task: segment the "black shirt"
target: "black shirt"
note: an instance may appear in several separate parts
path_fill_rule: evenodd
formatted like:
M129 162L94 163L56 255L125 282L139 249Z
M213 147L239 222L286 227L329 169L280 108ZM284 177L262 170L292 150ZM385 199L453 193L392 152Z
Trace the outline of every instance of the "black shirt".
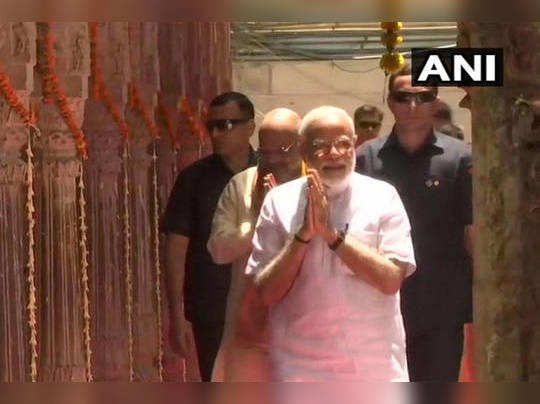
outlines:
M363 145L358 152L356 171L388 182L395 186L407 211L411 225L411 232L417 265L417 271L405 281L401 292L402 310L406 329L411 333L420 332L447 325L451 326L471 321L472 313L472 276L471 263L464 247L464 227L472 223L472 209L471 150L463 141L435 132L421 150L410 156L400 145L395 134L376 139Z
M223 190L234 174L225 164L220 156L215 153L186 168L179 174L171 193L162 223L162 231L182 235L189 238L185 267L184 292L184 302L186 318L191 321L203 321L208 323L223 322L227 297L230 281L230 265L218 265L213 262L206 245L210 235L212 220L217 203ZM256 164L255 154L251 149L248 167Z

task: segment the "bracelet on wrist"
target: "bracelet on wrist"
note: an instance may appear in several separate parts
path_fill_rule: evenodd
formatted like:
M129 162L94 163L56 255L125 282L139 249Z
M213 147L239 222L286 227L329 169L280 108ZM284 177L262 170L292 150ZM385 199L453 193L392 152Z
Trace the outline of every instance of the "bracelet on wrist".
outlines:
M329 244L329 248L333 251L337 250L338 247L342 244L345 239L348 228L348 224L347 224L344 230L338 231L336 240L331 244Z
M304 244L310 244L308 243L312 240L308 239L310 240L305 240L300 237L297 233L295 233L294 238L297 241Z

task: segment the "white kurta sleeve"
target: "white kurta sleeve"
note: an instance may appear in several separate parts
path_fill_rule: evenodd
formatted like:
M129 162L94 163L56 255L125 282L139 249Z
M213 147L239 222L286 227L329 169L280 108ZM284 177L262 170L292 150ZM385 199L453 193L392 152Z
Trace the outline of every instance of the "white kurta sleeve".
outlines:
M254 275L262 271L269 262L277 256L286 243L287 235L279 218L275 202L272 196L273 189L265 198L257 223L252 243L253 249L246 268L246 275Z
M378 246L379 252L387 258L397 260L407 264L406 276L410 276L416 269L416 264L414 256L414 251L411 236L411 228L407 214L400 198L395 188L391 187L389 200L380 217L379 230L379 244Z
M226 186L219 199L213 218L210 237L207 243L207 248L216 264L228 264L241 257L247 253L251 247L251 240L253 233L251 222L248 221L242 222L239 212L240 209L245 209L242 203L243 193L248 191L241 189L242 181L242 177L234 177Z

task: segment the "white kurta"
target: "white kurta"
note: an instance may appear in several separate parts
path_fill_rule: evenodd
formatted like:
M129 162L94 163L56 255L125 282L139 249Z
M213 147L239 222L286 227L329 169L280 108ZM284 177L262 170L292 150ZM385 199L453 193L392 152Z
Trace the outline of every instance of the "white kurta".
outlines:
M297 278L287 295L270 309L269 322L271 360L277 381L326 381L341 380L364 381L408 381L405 347L405 336L400 308L399 294L385 295L353 273L319 236L311 241ZM416 269L408 219L397 192L391 185L353 172L348 189L330 201L330 221L339 230L348 226L348 233L385 256L408 264L407 277ZM267 195L259 217L253 241L253 251L246 269L247 274L258 273L277 255L291 236L298 231L303 222L306 199L306 179L302 178L275 188Z

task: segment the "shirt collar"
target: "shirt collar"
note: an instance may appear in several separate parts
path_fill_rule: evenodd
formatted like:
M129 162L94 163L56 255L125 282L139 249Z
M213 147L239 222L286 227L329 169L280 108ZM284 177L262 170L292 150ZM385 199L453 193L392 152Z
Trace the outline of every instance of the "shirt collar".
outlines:
M257 165L257 157L256 153L250 145L249 148L248 165L244 168L246 168ZM220 165L225 169L231 172L232 172L227 166L224 161L222 157L218 154L214 152L214 162L219 165Z
M430 152L436 154L444 150L441 141L441 134L433 129L432 132L428 138L425 145L414 155L425 154L423 153ZM395 149L399 151L405 152L401 145L395 132L395 126L392 131L381 148L381 152L386 149Z

